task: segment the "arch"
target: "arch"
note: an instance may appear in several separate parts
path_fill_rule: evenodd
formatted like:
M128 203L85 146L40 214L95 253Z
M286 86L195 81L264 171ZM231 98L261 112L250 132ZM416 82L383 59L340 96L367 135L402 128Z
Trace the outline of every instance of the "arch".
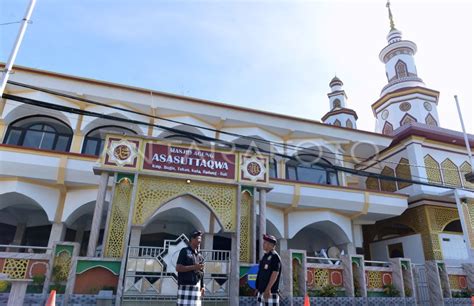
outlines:
M341 122L337 119L336 119L333 124L335 126L341 126Z
M32 203L39 206L46 214L49 221L53 221L55 216L56 211L56 207L55 203L58 203L59 195L59 190L41 186L39 186L34 184L16 181L5 181L0 184L0 197L4 195L6 196L14 194L15 195L20 195ZM12 205L10 201L0 201L0 209L7 207Z
M295 212L288 214L288 239L292 238L304 228L311 225L320 224L324 232L331 236L338 236L335 241L338 244L346 243L351 241L349 237L352 237L351 223L350 219L346 217L333 212L325 211L317 211L313 212Z
M460 169L461 175L463 183L463 184L465 188L474 189L474 183L471 183L466 180L465 175L471 172L472 170L471 165L469 162L465 161L461 164Z
M382 132L384 135L388 135L392 134L394 129L393 130L393 125L389 122L387 120L384 124Z
M401 60L398 60L395 65L395 69L397 77L397 78L401 79L400 78L408 77L408 71L406 63Z
M395 170L397 178L400 178L404 179L411 180L411 172L409 164L409 160L405 158L401 158ZM398 181L397 183L398 185L398 189L402 189L411 185L413 184L411 183Z
M182 124L174 126L170 127L171 128L175 130L181 131L185 133L190 133L191 135L181 134L179 132L175 132L168 130L163 131L163 132L158 135L158 138L165 139L174 140L178 140L188 142L196 141L195 142L201 143L205 142L204 140L199 138L199 136L205 136L202 131L195 127L190 126ZM198 135L197 137L192 135L193 133L194 134Z
M101 126L93 129L88 132L85 136L84 141L82 147L82 153L87 154L99 156L103 149L106 133L121 133L124 135L136 135L135 131L126 127L115 125L108 125L106 126Z
M277 149L272 145L268 142L268 140L260 136L256 135L250 135L248 136L235 138L232 142L240 146L242 146L243 147L238 149L250 150L258 152L265 154L277 152ZM247 138L248 137L250 137L255 139L255 140ZM263 141L258 141L261 140Z
M439 164L431 155L427 154L424 158L424 162L427 174L427 178L430 183L433 183L442 184L442 180L440 167Z
M23 118L38 116L42 116L54 118L61 121L66 125L70 127L72 126L72 121L76 121L69 118L78 115L66 114L57 110L47 109L41 107L19 103L20 102L8 101L14 103L19 105L12 108L8 113L5 108L4 115L4 120L5 124L9 125L14 122L22 119ZM65 101L61 101L62 105L63 105Z
M411 235L417 233L413 228L403 223L392 223L394 224L389 224L383 227L378 229L377 232L376 236L374 237L374 241L376 241L384 239L394 238L402 236Z
M341 107L341 102L340 100L336 98L333 102L333 106L332 109L339 108Z
M402 126L416 122L417 122L416 118L412 116L408 113L406 113L402 118L400 122L400 126Z
M88 123L81 128L82 135L86 135L93 130L105 126L115 126L125 128L133 131L138 135L144 135L144 131L136 124L130 123L124 121L99 118L97 118ZM110 109L107 108L102 111L102 113L119 118L128 120L132 120L134 118L130 118L127 113L123 114L119 112L110 112Z
M443 227L442 232L448 231L449 232L458 232L463 233L461 224L460 219L456 219L449 222L445 225Z
M397 189L396 181L392 180L388 180L382 179L380 180L381 190L384 191L391 192L395 192ZM395 178L395 173L393 169L387 166L385 166L381 172L381 175Z
M366 180L365 185L366 183L366 189L371 190L380 191L379 179L375 177L368 177Z
M72 141L73 131L67 123L54 117L43 115L34 115L20 118L14 121L9 125L3 141L6 144L42 149L67 152L69 149Z
M441 163L441 167L444 180L444 183L448 185L455 186L461 186L461 180L459 174L459 170L455 163L453 162L448 158L447 158Z
M346 127L349 128L354 128L354 126L351 120L349 119L347 119L346 122Z
M202 222L203 212L202 208L205 208L210 215L216 220L221 230L224 228L223 224L219 217L212 208L205 201L201 199L197 196L190 193L184 193L179 195L175 196L167 201L161 205L151 214L149 218L144 221L143 226L144 228L153 222L159 214L168 211L179 208L183 210L188 213L187 217L194 221L193 225L197 225L201 230L209 232L211 230L209 227L209 222ZM188 204L190 209L188 209L179 202L185 199L189 200L185 203Z
M438 126L438 124L435 118L429 113L425 118L425 123L430 126Z

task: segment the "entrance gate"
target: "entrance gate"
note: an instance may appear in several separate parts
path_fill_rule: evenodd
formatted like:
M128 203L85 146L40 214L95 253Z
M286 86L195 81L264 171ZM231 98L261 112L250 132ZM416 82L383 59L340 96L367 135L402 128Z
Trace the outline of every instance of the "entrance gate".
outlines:
M122 301L142 301L146 300L165 301L176 301L177 293L177 274L175 267L179 252L182 248L186 246L187 238L184 234L174 240L165 240L163 247L129 246L124 282ZM210 250L201 250L202 254L205 260L204 280L205 290L205 300L220 301L227 301L229 296L230 256L230 251Z

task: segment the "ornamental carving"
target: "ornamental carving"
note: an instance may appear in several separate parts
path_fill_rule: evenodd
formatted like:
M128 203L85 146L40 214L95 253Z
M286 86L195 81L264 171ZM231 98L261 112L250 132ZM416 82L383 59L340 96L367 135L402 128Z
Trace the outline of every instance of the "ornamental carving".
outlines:
M404 102L402 103L401 103L399 107L401 111L406 112L410 110L411 108L411 104L408 102Z

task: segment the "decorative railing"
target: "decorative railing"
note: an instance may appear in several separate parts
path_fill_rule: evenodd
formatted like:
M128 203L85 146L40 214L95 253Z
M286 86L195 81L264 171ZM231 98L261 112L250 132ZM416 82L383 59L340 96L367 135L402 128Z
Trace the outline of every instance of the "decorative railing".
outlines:
M0 252L17 253L29 253L38 254L45 253L49 250L53 250L51 248L45 247L34 246L18 245L12 245L0 244Z
M392 285L393 281L392 276L393 270L390 265L390 262L378 261L369 261L364 261L365 271L366 286L369 296L369 292L381 292L384 290L384 286Z
M344 290L343 279L343 268L341 264L341 260L337 258L315 257L311 257L307 256L306 259L306 286L308 291L319 291L323 290L327 286L331 286L336 287L337 290L342 291Z

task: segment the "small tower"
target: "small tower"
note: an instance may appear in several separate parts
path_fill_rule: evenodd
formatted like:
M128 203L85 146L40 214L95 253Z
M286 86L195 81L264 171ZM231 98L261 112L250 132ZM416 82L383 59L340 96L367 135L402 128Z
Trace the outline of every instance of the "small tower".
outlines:
M356 128L356 122L358 118L356 113L353 109L346 108L347 97L345 91L342 89L343 83L336 75L330 82L329 85L332 91L328 95L330 107L330 111L325 114L321 119L324 123L332 125L345 127L350 128Z
M385 64L386 75L388 83L382 89L380 98L371 106L376 120L376 132L386 134L390 134L396 129L404 125L417 122L438 127L439 123L437 108L439 92L425 87L423 80L418 75L414 58L417 48L414 42L407 40L402 40L402 32L395 28L389 0L387 5L390 23L390 30L387 37L388 45L382 49L379 55L380 60Z

